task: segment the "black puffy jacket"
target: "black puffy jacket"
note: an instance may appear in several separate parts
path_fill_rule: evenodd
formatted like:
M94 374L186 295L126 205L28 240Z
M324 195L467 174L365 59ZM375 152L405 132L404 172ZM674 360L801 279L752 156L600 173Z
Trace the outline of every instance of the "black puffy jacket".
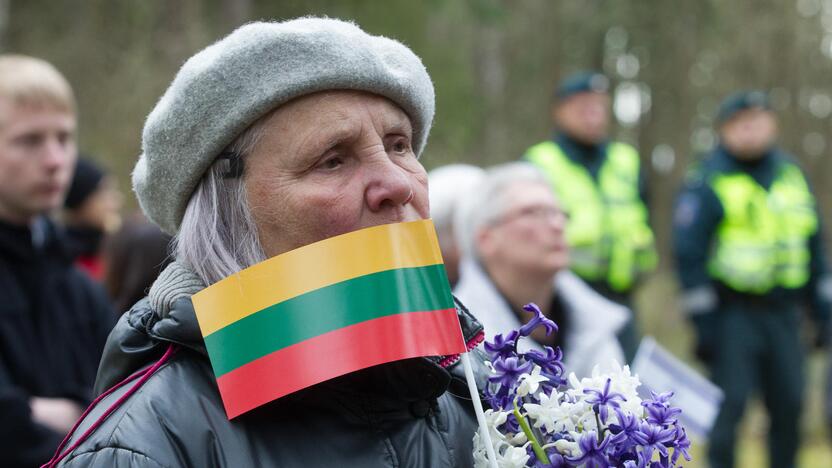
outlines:
M115 321L106 293L87 276L72 265L72 258L66 254L63 232L45 218L39 218L32 227L11 225L0 220L0 466L7 468L30 468L46 461L65 435L33 420L30 408L30 397L59 398L74 400L83 408L93 397L93 384L104 343Z
M124 315L109 338L96 385L99 391L158 360L172 344L176 353L59 465L66 467L182 466L201 467L472 467L472 438L477 426L461 370L445 370L431 358L410 359L370 368L319 384L273 402L229 421L226 417L189 297L174 300L170 311L161 320L145 298ZM130 383L101 401L76 430L68 448L134 383ZM464 308L457 308L466 341L472 345L482 338L482 328ZM321 356L321 365L326 365L326 356Z

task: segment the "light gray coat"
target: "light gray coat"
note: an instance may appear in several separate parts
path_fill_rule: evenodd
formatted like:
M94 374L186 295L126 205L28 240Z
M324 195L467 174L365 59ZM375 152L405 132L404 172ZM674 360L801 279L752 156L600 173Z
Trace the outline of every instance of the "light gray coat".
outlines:
M627 309L606 299L592 289L572 272L564 269L554 277L555 289L565 303L571 326L568 335L564 337L564 364L567 373L574 372L579 377L588 376L596 364L603 370L614 360L621 364L625 363L623 353L615 335L626 323L630 315ZM496 334L503 334L513 329L519 328L522 324L477 260L465 259L460 266L460 279L454 290L454 294L484 326L487 341L491 341ZM536 343L531 345L540 348ZM533 343L530 339L525 342Z

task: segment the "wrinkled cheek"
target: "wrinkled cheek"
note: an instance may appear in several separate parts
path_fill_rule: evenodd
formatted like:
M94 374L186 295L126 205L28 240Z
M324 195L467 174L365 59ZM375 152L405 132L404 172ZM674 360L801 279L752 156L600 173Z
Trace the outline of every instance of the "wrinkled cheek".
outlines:
M358 216L353 215L352 210L346 209L342 209L329 212L319 218L318 224L320 233L320 239L327 238L347 233L355 230L361 228L360 220Z
M309 223L311 230L316 232L316 240L320 240L349 232L358 229L361 225L362 206L360 197L349 196L345 193L329 193L307 197L304 203L305 207L303 214L306 223Z

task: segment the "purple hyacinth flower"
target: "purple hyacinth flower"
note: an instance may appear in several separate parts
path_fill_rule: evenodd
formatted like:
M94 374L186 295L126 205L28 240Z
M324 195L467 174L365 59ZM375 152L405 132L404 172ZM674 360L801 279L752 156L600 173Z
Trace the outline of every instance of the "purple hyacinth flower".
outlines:
M651 396L651 400L648 402L668 406L670 401L674 394L675 393L671 391L662 393L657 393L650 389Z
M509 388L498 384L496 391L492 391L491 385L486 386L484 393L486 400L492 408L497 411L500 411L510 407L513 399L509 395Z
M614 433L622 432L629 435L639 430L639 418L633 414L630 413L619 408L613 408L618 418L618 424L610 424L610 430Z
M541 385L547 392L551 392L551 389L566 383L566 380L562 377L564 373L564 369L562 361L562 352L560 348L553 348L548 346L544 346L544 351L533 349L521 354L524 359L538 365L541 369L541 375L550 379L546 382L542 382Z
M515 354L517 341L520 335L518 330L513 330L504 335L500 334L495 335L492 342L485 341L484 347L492 361L498 358L507 358Z
M676 436L676 431L675 427L665 428L650 423L646 421L641 421L638 432L632 434L632 439L644 448L644 459L648 460L652 459L653 451L657 450L663 458L668 458L668 453L666 444L674 440Z
M639 457L637 461L629 460L624 462L623 467L624 468L646 468L646 465L643 459L644 458Z
M517 433L522 430L519 423L517 419L513 413L509 413L505 423L499 428L503 433L508 432L513 433Z
M535 349L532 349L523 354L524 358L536 364L548 372L559 375L563 373L563 354L560 348L561 347L553 348L549 346L544 346L544 351L539 351Z
M648 414L647 417L647 421L653 424L661 426L668 426L676 423L678 415L681 414L682 410L678 408L654 404L650 404L646 405L643 405Z
M533 363L522 361L517 357L512 356L504 359L500 358L496 359L493 364L495 375L489 376L489 381L496 383L506 388L513 388L517 383L521 374L526 373L530 373L533 367Z
M606 423L608 416L609 407L617 408L620 406L618 401L626 401L625 397L620 393L610 391L611 383L611 379L607 378L603 391L599 391L594 389L584 389L584 394L593 395L592 397L587 398L586 402L592 405L593 411L600 416L601 423Z
M599 443L598 436L595 430L591 430L586 432L582 433L578 443L581 455L577 457L568 457L565 459L576 466L582 466L586 468L608 468L610 465L610 461L606 453L608 445L620 442L623 438L618 435L612 436L608 435Z
M655 461L651 461L644 458L643 453L639 453L636 460L629 460L624 462L622 466L625 468L670 468L667 462Z
M672 465L675 466L680 456L684 456L685 460L690 461L691 457L688 451L691 445L691 441L687 438L685 429L680 426L676 426L675 442L671 445L674 447L674 452L671 458Z
M620 447L620 451L616 454L621 458L624 458L625 452L637 444L632 437L639 429L639 425L640 419L636 416L619 408L614 408L618 418L618 423L609 424L609 429L612 434L623 434L625 438Z
M528 338L534 329L541 325L546 329L546 335L550 335L558 330L557 325L551 320L545 317L537 305L533 303L529 303L522 308L526 311L533 313L535 316L528 322L520 328L520 335Z
M529 460L535 460L532 468L571 468L573 465L570 464L563 455L554 450L547 450L546 452L550 463L547 464L540 461L533 457Z

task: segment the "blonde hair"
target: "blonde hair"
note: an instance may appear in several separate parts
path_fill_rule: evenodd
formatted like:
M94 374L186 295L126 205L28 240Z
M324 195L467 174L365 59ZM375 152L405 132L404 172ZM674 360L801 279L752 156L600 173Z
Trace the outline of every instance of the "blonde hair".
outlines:
M6 99L16 106L28 106L46 108L68 113L75 113L76 106L72 89L65 77L52 65L41 59L22 55L2 54L0 58L0 99Z

